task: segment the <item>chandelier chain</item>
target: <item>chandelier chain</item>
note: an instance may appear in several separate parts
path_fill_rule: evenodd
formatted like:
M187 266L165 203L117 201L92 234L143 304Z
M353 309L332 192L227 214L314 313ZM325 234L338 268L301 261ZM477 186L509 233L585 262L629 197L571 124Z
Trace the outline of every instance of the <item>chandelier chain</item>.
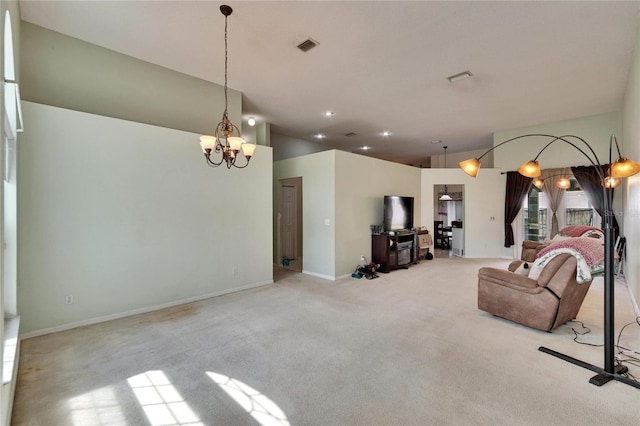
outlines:
M228 114L227 109L228 102L227 87L227 78L228 58L227 35L227 27L228 17L229 16L225 15L225 63L224 82L224 86L225 106L224 115L226 118Z

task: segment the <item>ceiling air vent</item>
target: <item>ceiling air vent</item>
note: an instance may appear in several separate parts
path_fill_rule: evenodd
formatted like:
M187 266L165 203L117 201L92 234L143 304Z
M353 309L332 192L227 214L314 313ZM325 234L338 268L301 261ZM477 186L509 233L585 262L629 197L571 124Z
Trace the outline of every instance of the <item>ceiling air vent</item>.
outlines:
M318 45L320 43L318 43L310 38L308 38L308 39L299 44L297 47L304 52L306 52Z
M347 133L343 136L350 137L356 136L356 133L352 132L348 132L350 133Z

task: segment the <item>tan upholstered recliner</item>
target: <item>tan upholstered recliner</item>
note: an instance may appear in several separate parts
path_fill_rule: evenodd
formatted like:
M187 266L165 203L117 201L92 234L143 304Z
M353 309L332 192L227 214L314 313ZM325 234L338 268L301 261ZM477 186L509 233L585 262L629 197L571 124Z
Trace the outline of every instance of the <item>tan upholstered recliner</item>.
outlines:
M494 315L534 328L545 331L549 331L570 320L575 319L592 281L580 284L576 283L576 272L577 262L575 257L569 254L559 254L546 265L536 280L514 272L523 261L513 261L508 270L504 270L496 268L484 267L479 270L478 293L478 308Z

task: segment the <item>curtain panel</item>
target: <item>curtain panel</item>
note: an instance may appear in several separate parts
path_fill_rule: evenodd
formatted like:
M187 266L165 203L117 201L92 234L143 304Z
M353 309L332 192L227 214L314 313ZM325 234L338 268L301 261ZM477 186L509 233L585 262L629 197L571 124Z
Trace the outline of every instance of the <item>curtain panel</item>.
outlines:
M527 194L531 184L532 178L525 177L514 171L508 171L507 175L505 201L505 239L504 246L508 248L514 244L514 234L512 226L512 223L521 209L523 201Z
M612 216L612 224L614 231L614 238L619 235L619 226L613 211L605 212L605 193L613 201L614 189L612 188L604 189L602 180L595 166L580 166L570 167L581 188L586 194L589 200L602 219L601 228L604 229L605 217L607 214ZM606 176L610 164L600 165L602 176Z
M552 177L561 176L570 176L572 172L571 168L567 167L566 168L542 169L540 178L545 182L542 189L547 196L549 201L549 205L551 212L551 229L550 238L553 238L559 231L559 226L556 213L565 194L565 189L559 188L553 183Z

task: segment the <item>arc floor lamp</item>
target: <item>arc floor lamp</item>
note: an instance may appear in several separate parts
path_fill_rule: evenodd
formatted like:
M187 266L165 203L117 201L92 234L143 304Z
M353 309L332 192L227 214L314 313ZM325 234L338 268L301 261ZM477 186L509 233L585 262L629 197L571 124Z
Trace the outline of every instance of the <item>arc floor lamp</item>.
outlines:
M556 142L562 142L570 145L586 157L595 169L602 184L604 203L603 227L605 236L604 293L604 367L602 368L542 346L538 350L597 373L589 382L600 387L612 379L640 389L640 382L630 379L624 375L628 370L626 366L615 364L614 323L614 243L611 180L630 177L640 172L640 164L622 156L615 136L611 136L609 147L609 169L605 175L600 162L592 147L582 138L572 135L557 136L545 134L529 134L515 137L502 142L488 150L479 157L460 162L459 166L472 177L476 177L480 167L480 159L495 149L507 143L517 140L530 137L539 137L546 138L548 142L538 153L535 158L523 164L518 170L521 175L532 178L537 178L541 175L538 157L550 146ZM612 149L614 144L617 150L618 158L615 162L611 162Z

